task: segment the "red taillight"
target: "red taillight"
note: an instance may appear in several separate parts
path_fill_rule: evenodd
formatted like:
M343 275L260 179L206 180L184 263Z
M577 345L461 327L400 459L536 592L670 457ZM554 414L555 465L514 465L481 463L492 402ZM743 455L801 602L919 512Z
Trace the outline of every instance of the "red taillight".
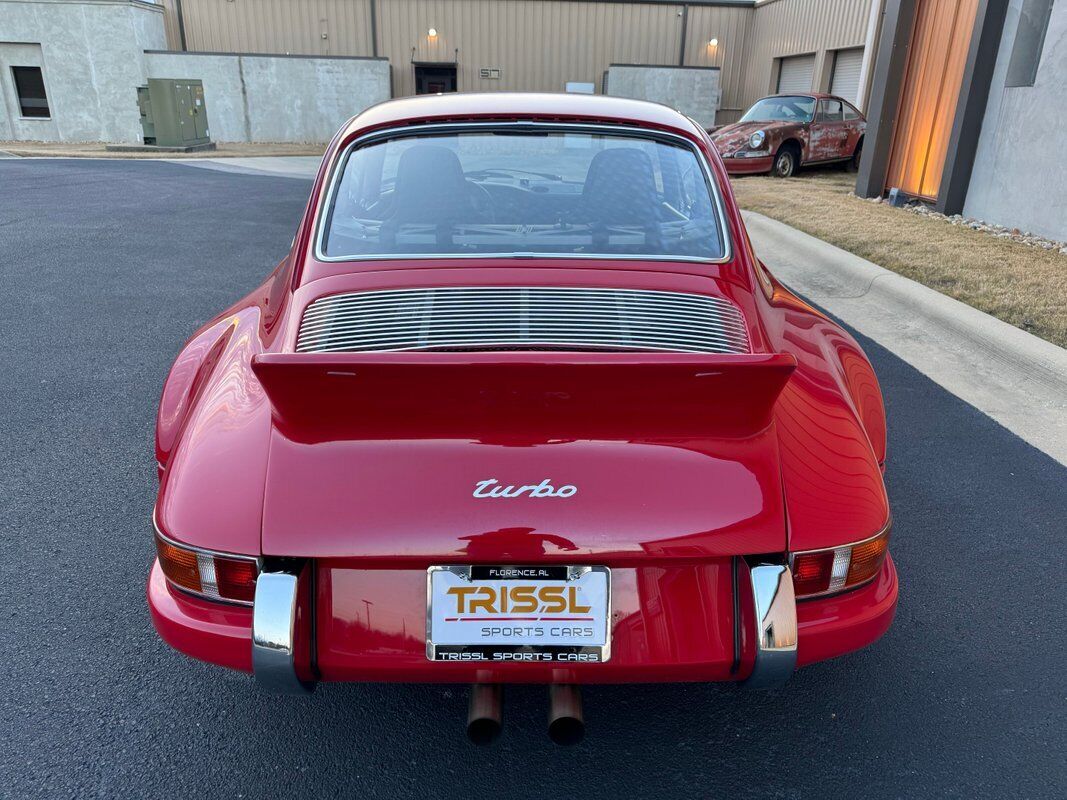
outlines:
M888 525L883 532L874 537L855 544L821 550L796 553L792 555L791 564L795 594L797 599L831 594L858 586L874 578L882 567L887 552L890 529Z
M254 598L256 581L258 573L256 562L252 561L229 559L215 556L215 568L218 590L221 597L232 600L251 603Z
M253 602L258 571L257 562L254 558L213 553L187 548L163 538L157 532L156 543L160 566L167 579L177 587L210 599L249 604Z
M834 558L834 550L798 554L794 556L793 565L793 577L794 589L796 596L819 594L828 590L830 582L832 565Z

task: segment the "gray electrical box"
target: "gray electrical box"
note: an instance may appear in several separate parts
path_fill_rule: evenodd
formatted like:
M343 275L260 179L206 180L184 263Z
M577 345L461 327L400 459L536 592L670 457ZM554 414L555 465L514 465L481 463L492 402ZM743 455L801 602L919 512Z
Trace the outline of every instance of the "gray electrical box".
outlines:
M148 79L148 86L137 87L137 99L145 145L182 148L210 144L210 137L206 104L201 80L181 79Z

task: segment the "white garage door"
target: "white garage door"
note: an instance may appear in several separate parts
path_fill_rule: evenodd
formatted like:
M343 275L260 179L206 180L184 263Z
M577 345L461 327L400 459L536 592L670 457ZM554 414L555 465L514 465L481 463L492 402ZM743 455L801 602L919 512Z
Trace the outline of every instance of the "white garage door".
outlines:
M830 87L830 92L851 102L856 103L859 91L859 85L864 49L860 48L836 51Z
M812 91L813 75L815 55L807 55L781 58L777 93L788 93L795 92L804 93Z

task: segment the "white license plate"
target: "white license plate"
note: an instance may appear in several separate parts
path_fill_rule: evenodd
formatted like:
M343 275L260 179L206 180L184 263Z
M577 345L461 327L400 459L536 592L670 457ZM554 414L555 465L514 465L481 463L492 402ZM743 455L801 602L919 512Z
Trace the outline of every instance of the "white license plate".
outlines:
M602 566L474 566L435 566L428 569L427 658L436 661L458 661L599 663L607 661L610 654L610 570Z

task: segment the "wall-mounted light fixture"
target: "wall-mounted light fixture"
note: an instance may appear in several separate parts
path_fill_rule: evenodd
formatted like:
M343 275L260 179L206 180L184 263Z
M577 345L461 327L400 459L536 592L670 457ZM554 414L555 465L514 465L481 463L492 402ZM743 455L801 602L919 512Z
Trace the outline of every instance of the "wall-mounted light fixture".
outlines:
M437 37L438 33L436 28L431 27L427 32L428 38L432 39Z
M718 39L716 38L711 38L708 43L708 46L713 48L718 46Z

